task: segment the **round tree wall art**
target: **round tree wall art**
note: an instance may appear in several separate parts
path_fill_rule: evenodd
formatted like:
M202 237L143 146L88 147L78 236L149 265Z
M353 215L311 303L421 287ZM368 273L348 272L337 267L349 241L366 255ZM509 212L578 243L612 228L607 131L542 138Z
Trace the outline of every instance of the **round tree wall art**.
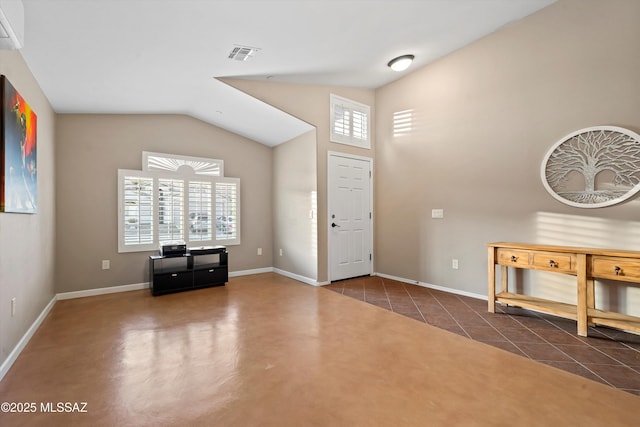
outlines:
M571 206L583 208L597 208L609 206L625 201L640 191L640 135L627 129L613 126L597 126L579 130L567 135L555 144L546 155L542 163L541 172L542 181L547 191L560 202Z

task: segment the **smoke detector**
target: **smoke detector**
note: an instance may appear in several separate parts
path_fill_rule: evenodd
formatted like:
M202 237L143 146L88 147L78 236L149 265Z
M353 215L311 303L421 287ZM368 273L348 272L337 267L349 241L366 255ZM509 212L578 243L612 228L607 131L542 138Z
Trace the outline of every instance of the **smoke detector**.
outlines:
M246 61L253 57L260 49L258 48L246 46L235 45L234 47L228 56L229 59L240 61Z

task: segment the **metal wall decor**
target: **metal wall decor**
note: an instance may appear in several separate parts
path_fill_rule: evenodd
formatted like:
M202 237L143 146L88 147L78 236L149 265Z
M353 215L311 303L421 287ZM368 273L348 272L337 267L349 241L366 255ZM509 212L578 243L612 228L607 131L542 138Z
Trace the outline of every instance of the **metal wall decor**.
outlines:
M610 206L628 199L640 191L640 135L627 129L613 126L597 126L579 130L567 135L555 144L546 155L542 163L541 172L542 181L546 189L554 198L567 205L583 208L596 208Z

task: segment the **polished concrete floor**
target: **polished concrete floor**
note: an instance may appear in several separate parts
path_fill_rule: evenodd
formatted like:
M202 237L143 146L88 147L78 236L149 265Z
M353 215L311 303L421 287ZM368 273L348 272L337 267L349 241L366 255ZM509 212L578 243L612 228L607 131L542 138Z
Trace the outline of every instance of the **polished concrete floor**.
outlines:
M485 301L377 277L365 277L331 283L326 288L414 319L511 352L623 390L640 396L640 336L611 328L601 327L589 328L588 337L581 337L576 334L576 321L538 313L528 310L497 305L495 309L501 313L489 313Z
M0 402L36 403L34 413L0 413L0 426L55 426L475 426L636 426L640 417L640 401L637 396L424 323L328 290L312 287L272 273L232 278L228 286L154 297L143 291L59 301L0 384ZM52 413L58 402L74 404L87 404L83 413Z

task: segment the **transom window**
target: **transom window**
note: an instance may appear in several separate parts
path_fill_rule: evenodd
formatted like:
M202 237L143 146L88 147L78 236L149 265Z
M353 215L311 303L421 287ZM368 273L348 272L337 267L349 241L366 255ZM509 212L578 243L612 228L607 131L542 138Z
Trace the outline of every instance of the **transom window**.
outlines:
M158 250L160 242L184 240L188 246L217 245L240 245L240 179L221 176L224 170L222 160L200 158L145 152L143 156L143 171L118 170L118 252L128 252Z
M216 176L224 176L224 164L223 160L186 156L149 152L143 152L143 170L150 171L161 171L178 172L181 167L187 166L195 173L199 175Z
M370 137L370 107L366 105L332 94L330 95L331 115L331 125L330 140L333 142L357 146L363 148L371 148Z

